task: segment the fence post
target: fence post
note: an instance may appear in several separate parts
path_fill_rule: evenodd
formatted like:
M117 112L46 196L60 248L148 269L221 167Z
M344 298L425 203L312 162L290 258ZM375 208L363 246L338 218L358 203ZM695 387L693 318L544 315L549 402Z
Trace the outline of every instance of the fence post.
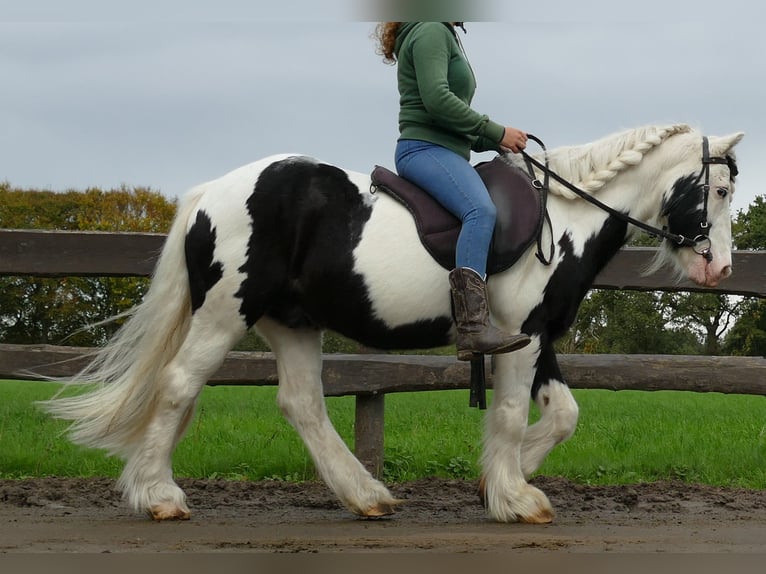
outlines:
M356 394L355 415L355 454L362 464L376 477L380 477L383 469L384 425L384 412L385 394L381 393Z

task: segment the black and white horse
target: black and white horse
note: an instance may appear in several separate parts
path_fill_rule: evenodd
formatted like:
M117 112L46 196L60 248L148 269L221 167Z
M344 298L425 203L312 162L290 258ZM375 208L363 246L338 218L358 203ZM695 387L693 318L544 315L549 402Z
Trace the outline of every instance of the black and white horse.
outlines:
M115 337L73 381L98 385L83 395L53 399L45 406L57 417L73 421L71 437L77 443L103 449L126 460L119 484L129 505L158 519L188 518L185 495L172 478L171 457L193 414L199 393L234 344L252 327L268 342L276 357L279 380L278 405L305 443L323 480L350 511L364 517L388 514L399 501L359 463L336 432L327 416L320 377L322 331L329 328L375 348L425 348L449 344L454 335L447 271L422 246L410 213L388 194L370 192L370 178L305 157L281 155L260 160L193 189L183 198L156 268L150 290ZM557 365L552 343L571 325L579 305L599 271L636 230L633 225L586 202L553 181L548 205L554 254L548 267L536 259L533 246L510 268L488 278L493 322L509 332L528 332L533 342L518 352L496 356L493 401L487 413L482 465L485 500L490 516L499 521L549 522L554 514L546 495L526 481L555 446L573 435L579 411ZM713 286L731 273L730 205L734 176L733 149L744 134L708 138L711 163L703 163L703 135L685 125L651 126L615 134L585 145L550 151L550 169L623 214L692 238L708 223L705 251L665 241L658 258L700 285ZM539 405L541 420L528 426L529 396Z

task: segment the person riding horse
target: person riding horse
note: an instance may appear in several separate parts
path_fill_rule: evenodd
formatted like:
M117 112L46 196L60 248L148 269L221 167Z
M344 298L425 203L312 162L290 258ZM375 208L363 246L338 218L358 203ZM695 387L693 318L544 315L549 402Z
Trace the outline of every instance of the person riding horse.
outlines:
M519 129L500 125L470 107L477 83L455 29L459 22L383 22L376 29L380 51L386 62L398 63L397 74L400 99L399 122L400 135L395 149L395 163L399 175L421 187L463 222L456 249L455 267L449 275L457 335L456 345L458 360L471 360L480 355L512 352L530 343L528 334L508 334L490 323L486 279L487 260L496 222L496 208L485 185L469 161L471 151L510 151L517 153L526 148L527 134Z

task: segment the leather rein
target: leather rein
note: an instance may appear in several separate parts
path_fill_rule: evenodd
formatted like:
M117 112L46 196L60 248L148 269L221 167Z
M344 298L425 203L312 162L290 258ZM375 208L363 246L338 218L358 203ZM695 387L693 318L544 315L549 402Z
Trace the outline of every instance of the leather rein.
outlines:
M710 187L709 182L709 172L711 164L727 164L732 171L732 175L736 175L736 168L728 157L711 157L709 153L709 142L705 135L702 139L702 168L694 183L696 184L704 178L703 190L704 202L702 217L699 226L701 232L692 239L683 235L670 232L665 226L661 229L638 220L607 205L565 179L549 168L547 149L542 141L532 134L527 134L528 138L536 142L544 152L544 163L539 162L524 151L521 151L534 186L546 193L548 189L549 178L551 178L588 202L596 206L619 220L637 227L651 235L663 238L673 242L680 247L690 247L708 261L712 261L711 244L708 233L710 226L708 219L708 203ZM540 182L535 176L532 165L542 171L544 175L544 181ZM550 264L550 259L546 260L538 246L538 257L545 265ZM553 245L551 245L551 256L553 252Z

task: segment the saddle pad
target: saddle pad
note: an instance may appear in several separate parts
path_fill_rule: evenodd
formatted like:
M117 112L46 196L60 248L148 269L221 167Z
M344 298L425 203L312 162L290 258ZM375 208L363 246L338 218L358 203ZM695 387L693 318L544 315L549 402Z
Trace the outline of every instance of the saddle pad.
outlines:
M543 202L540 191L534 187L528 175L499 158L477 165L476 169L484 182L497 209L497 219L487 265L487 274L498 273L513 265L536 239L541 231L543 220L542 214ZM425 191L384 167L376 166L371 174L373 187L384 191L402 203L413 215L421 242L431 255L443 267L450 270L455 268L456 245L462 222L444 208Z

